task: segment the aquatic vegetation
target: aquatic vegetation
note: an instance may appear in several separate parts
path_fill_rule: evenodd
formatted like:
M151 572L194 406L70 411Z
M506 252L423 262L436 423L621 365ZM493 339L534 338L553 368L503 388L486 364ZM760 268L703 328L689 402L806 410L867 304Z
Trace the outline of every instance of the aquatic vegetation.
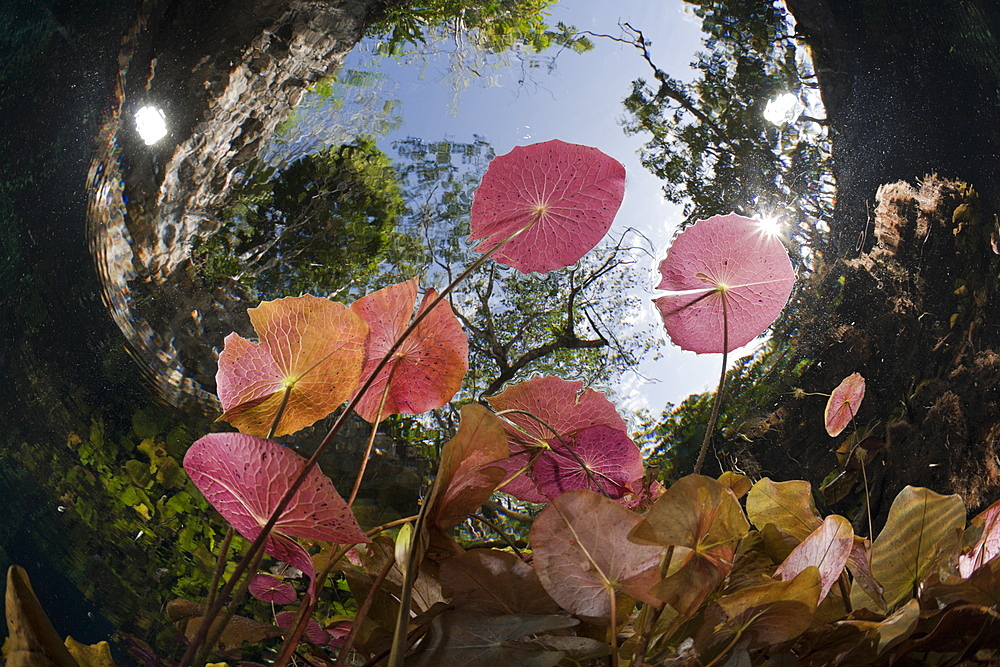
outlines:
M300 470L305 466L306 460L289 449L269 440L245 434L219 433L204 436L191 446L184 459L184 468L199 490L237 531L250 541L256 539ZM274 522L264 551L296 567L313 579L315 570L308 554L292 537L340 543L360 543L368 541L345 502L337 493L330 479L317 468L313 468Z
M309 295L266 302L248 311L259 338L259 343L252 343L234 333L226 337L225 347L220 355L217 379L219 398L225 411L220 418L251 435L281 435L294 432L312 424L329 414L353 392L361 373L364 343L368 332L367 323L342 304Z
M787 252L777 235L773 234L759 221L732 214L699 221L679 234L659 268L662 279L656 288L670 292L654 300L671 338L679 347L699 353L722 353L722 371L711 414L694 470L695 474L699 473L714 429L725 386L728 353L748 343L761 334L776 318L788 300L795 278Z
M865 391L865 379L858 373L854 373L843 380L831 394L826 407L824 416L827 433L832 437L838 436L854 418L863 399Z
M468 367L468 344L465 332L449 306L440 301L437 306L414 327L404 345L396 351L391 362L384 366L354 410L366 421L375 423L392 414L417 415L446 405L459 389ZM417 296L418 278L384 288L353 303L350 308L369 325L369 333L366 339L362 381L367 380L383 357L407 328ZM420 307L420 312L436 299L437 292L432 289L426 292Z
M749 664L794 659L803 664L889 664L917 651L956 654L973 645L991 649L1000 637L992 612L1000 567L993 565L1000 532L995 509L966 528L962 499L908 486L896 498L887 523L874 541L856 535L847 517L819 514L809 483L750 479L730 471L719 479L689 474L663 490L644 474L641 456L613 402L578 382L540 376L508 388L482 404L466 404L419 513L363 533L347 503L314 465L352 409L377 424L386 413L426 410L450 400L464 370L465 339L445 300L455 284L425 295L416 314L417 278L364 297L349 308L306 296L269 302L255 321L261 343L227 338L226 363L228 419L245 433L210 434L195 442L185 458L185 469L215 508L252 544L198 613L182 665L203 661L227 623L214 621L249 586L264 599L289 600L287 582L262 579L256 567L265 552L304 571L312 581L296 607L275 615L274 624L287 630L274 664L285 665L301 650L330 663L334 644L342 665L354 651L374 662L388 655L388 664L565 664ZM524 271L545 271L577 259L601 239L621 201L623 174L611 159L585 147L547 141L498 158L473 206L473 237L484 239L477 265L494 258ZM699 223L680 236L661 266L662 288L675 292L658 301L669 335L689 349L725 354L761 334L785 303L795 276L779 239L763 236L752 220L727 216ZM526 547L477 512L497 490L546 506L532 519ZM310 460L248 431L288 432L306 426L340 407L347 403ZM473 548L456 540L451 530L468 517L488 523L506 548ZM853 418L864 383L853 375L831 399L836 420L843 405ZM347 585L353 600L347 616L318 612L318 601ZM317 389L304 379L323 381L329 365L336 380ZM570 220L573 232L557 232Z
M471 241L481 240L476 250L484 253L495 249L494 260L524 272L546 272L573 264L596 246L608 231L624 197L625 170L621 163L593 148L554 140L527 147L519 147L492 161L475 194L471 209ZM505 241L513 233L520 237Z
M788 298L796 278L788 255L779 237L768 232L760 221L732 214L699 221L678 235L659 268L662 279L656 288L671 292L654 301L663 318L670 339L681 348L699 353L727 353L745 345L762 333L780 313Z

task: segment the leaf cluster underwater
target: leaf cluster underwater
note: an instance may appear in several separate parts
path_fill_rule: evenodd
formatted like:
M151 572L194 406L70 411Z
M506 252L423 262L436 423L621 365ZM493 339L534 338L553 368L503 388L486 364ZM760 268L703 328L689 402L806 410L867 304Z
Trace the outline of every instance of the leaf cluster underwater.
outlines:
M877 538L861 537L846 517L818 513L809 482L760 480L729 472L717 479L693 473L665 488L646 469L625 422L606 395L557 377L533 377L479 403L464 404L457 432L446 444L418 515L365 529L351 510L365 467L346 501L315 464L352 410L376 428L390 414L420 414L451 402L468 367L468 341L446 298L461 277L439 293L429 289L418 304L418 278L392 285L346 306L313 295L277 299L249 311L259 340L230 336L220 357L218 384L224 419L241 432L204 435L187 450L183 469L211 505L251 544L235 567L222 547L216 577L204 603L175 600L166 611L190 643L180 665L203 664L212 651L229 660L253 650L279 666L298 659L319 664L458 665L647 665L795 664L810 665L947 664L966 658L986 660L1000 645L1000 560L1000 502L967 524L962 499L908 486L898 495ZM491 258L523 271L547 271L577 262L607 233L624 196L625 168L596 149L553 141L517 149L491 163L472 207L471 231L483 255L464 275ZM656 299L669 336L683 348L724 355L762 333L784 307L795 277L780 239L762 234L756 221L731 214L700 222L682 232L660 267L665 295ZM864 380L852 375L831 399L826 427L832 435L848 426L863 396ZM335 412L340 415L309 460L271 439L309 426ZM272 617L262 620L233 615L247 591L272 606ZM493 544L467 543L455 530L468 521L483 523L498 535ZM499 516L530 526L526 542L502 528ZM528 514L497 502L510 497L538 505ZM871 462L866 455L844 454L844 470ZM267 573L264 553L284 564ZM702 450L711 438L716 404Z

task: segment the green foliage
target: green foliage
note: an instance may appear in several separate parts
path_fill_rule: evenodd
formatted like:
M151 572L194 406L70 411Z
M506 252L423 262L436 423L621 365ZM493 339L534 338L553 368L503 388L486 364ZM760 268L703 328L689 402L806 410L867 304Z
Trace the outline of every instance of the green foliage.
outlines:
M372 35L386 36L381 50L390 55L397 55L405 45L422 46L428 42L435 30L464 35L482 49L500 53L521 46L537 54L556 44L580 52L591 50L592 44L588 39L559 22L554 29L545 21L545 10L554 4L556 0L489 0L472 4L455 0L431 0L413 5L402 4L391 7L385 18L370 29Z
M197 246L192 254L200 278L210 286L225 278L234 278L263 300L287 293L308 293L354 295L392 281L391 277L412 271L412 263L420 260L419 247L410 239L396 231L396 223L404 207L402 193L388 157L375 147L373 139L364 139L302 158L277 174L270 168L258 168L245 180L227 214L224 228Z
M687 223L732 212L752 217L764 215L790 223L790 235L798 247L819 248L825 238L833 201L829 143L822 119L809 119L778 127L763 118L767 102L781 93L794 93L800 100L819 99L810 63L789 32L786 12L771 0L736 2L728 0L687 0L702 21L706 45L693 64L699 75L689 84L669 75L650 60L642 32L632 34L653 70L654 81L636 80L624 103L628 116L624 125L626 133L651 135L641 152L642 164L663 180L663 191L669 200L683 205Z
M292 111L288 118L279 125L272 140L259 157L261 163L274 166L284 165L302 156L355 141L357 137L381 137L402 125L401 101L392 97L394 84L386 74L366 68L342 69L312 85ZM378 65L371 63L361 67L373 68Z
M736 361L726 373L725 408L720 412L713 437L715 456L724 459L732 456L737 444L751 436L758 436L769 428L766 419L758 416L769 412L771 398L792 392L797 380L809 365L808 360L793 361L786 337L774 335L754 353ZM676 476L676 471L690 470L697 456L712 407L713 393L693 394L677 405L667 404L658 423L649 426L646 437L651 441L649 463L660 467L663 477L668 479ZM723 468L739 467L739 461L730 459Z
M593 43L574 27L558 21L554 26L549 23L546 11L556 0L488 0L472 3L455 0L432 0L419 3L393 3L383 18L370 28L369 35L376 39L375 52L409 62L426 63L429 58L443 55L448 61L445 79L454 88L453 106L457 106L457 94L474 80L483 80L488 86L496 81L490 72L507 69L515 59L520 67L519 84L524 84L535 68L552 68L559 53L565 49L579 54L593 49ZM554 55L541 56L547 52Z

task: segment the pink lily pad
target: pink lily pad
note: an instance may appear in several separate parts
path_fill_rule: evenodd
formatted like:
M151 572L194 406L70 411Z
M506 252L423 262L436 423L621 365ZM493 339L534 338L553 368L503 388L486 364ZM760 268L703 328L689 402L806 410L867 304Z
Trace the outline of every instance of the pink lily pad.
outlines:
M758 221L732 214L699 221L679 234L660 266L662 280L656 288L672 292L654 300L672 341L683 349L701 353L728 352L747 344L763 332L781 312L790 294L795 278L789 257L779 238L766 232Z
M291 433L311 425L330 414L357 389L367 329L365 322L342 304L312 296L300 296L265 302L247 311L259 337L259 343L251 342L234 333L226 337L224 349L220 355L217 382L218 395L225 411L221 418L247 434L265 436L285 399L286 388L290 390L275 436Z
M595 148L554 140L514 149L491 162L475 194L471 210L471 241L481 240L474 250L485 253L519 230L525 230L492 255L495 260L526 273L533 271L543 273L571 265L596 246L608 231L624 197L625 170L622 164Z
M644 519L615 502L590 491L579 489L562 494L540 513L532 525L530 536L535 568L542 586L559 605L571 613L605 622L609 622L613 591L617 595L624 594L651 604L659 601L649 592L660 579L659 564L664 548L658 545L642 545L628 539L629 532Z
M266 439L238 433L217 433L203 436L189 448L184 459L184 468L195 485L215 509L247 540L255 540L277 505L307 461L291 450ZM302 570L311 580L315 573L311 558L292 537L346 544L369 542L357 523L352 512L336 491L331 480L315 467L279 518L266 542L265 552Z
M447 301L442 301L416 328L397 351L356 406L357 413L368 422L380 421L391 414L418 414L444 406L460 388L468 366L468 343L466 335ZM390 286L357 300L350 308L371 327L365 346L365 358L361 381L366 381L380 361L409 325L416 300L418 277ZM438 294L432 288L425 295L418 312L422 312ZM384 392L386 401L380 410Z
M551 498L539 489L531 470L513 477L539 449L548 450L556 433L561 438L570 440L582 430L597 426L606 426L627 435L627 426L612 403L602 394L591 389L584 390L582 381L568 381L557 377L545 376L531 379L513 386L487 400L497 412L512 410L523 411L535 416L537 420L518 411L503 415L508 422L505 427L512 457L492 464L506 469L508 482L500 490L528 502L546 502ZM538 420L547 424L555 433L541 424Z
M633 491L632 482L641 481L643 472L642 455L633 441L623 432L607 426L602 425L582 429L565 445L554 439L549 441L552 450L540 455L532 470L539 492L553 500L564 492L574 489L586 488L614 499L620 498L627 493ZM569 447L576 456L568 452Z
M854 545L854 536L851 524L843 517L836 515L827 516L821 526L815 530L789 554L775 572L775 578L785 581L791 580L807 567L814 566L818 569L821 587L819 599L824 599L843 572Z
M304 634L307 639L314 644L322 646L326 644L329 640L329 635L325 629L314 619L309 619L306 623L306 628ZM276 624L280 627L287 630L291 628L298 612L286 611L276 615L275 620Z
M248 587L250 594L261 601L279 604L287 604L293 602L297 599L297 594L291 584L274 575L263 573L257 573L251 580Z
M982 528L982 534L970 551L959 556L958 563L959 571L962 577L969 578L975 571L1000 554L1000 502L999 500L971 521L972 526Z
M830 396L824 413L826 430L831 437L835 437L841 433L854 418L863 399L866 386L864 378L858 373L854 373L842 381Z

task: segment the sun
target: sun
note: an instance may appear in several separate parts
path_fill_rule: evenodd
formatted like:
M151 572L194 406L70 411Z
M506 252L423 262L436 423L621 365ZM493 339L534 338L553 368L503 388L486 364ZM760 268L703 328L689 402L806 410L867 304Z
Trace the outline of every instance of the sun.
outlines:
M782 234L782 223L778 218L765 215L763 215L755 219L759 225L761 233L770 237L780 237Z

